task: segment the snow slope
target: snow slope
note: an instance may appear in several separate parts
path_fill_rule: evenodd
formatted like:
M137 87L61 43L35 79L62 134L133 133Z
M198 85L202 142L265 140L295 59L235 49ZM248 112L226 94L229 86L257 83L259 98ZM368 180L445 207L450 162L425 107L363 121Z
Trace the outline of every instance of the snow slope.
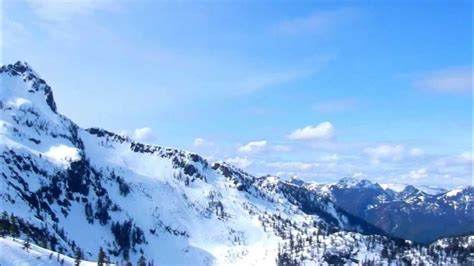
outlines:
M0 187L0 222L2 233L26 239L51 250L55 250L72 257L79 249L86 260L95 260L100 247L104 249L112 262L122 263L126 261L136 262L141 256L158 265L272 265L290 258L295 261L322 264L337 258L343 262L386 259L381 255L383 247L390 247L394 258L400 259L414 253L420 261L432 261L428 255L419 253L411 243L384 236L384 232L338 207L330 200L312 196L308 191L274 177L257 178L223 162L211 163L196 154L184 151L139 143L125 137L99 128L83 129L57 111L51 88L24 62L1 67L1 101L2 117L0 123L1 140L0 149L0 163L2 183ZM7 237L2 245L7 254L1 259L14 264L16 254L22 254ZM300 251L295 250L295 240L299 243Z
M72 257L65 256L56 252L45 249L31 243L29 249L25 251L24 244L24 240L16 239L9 237L5 238L1 237L0 240L0 265L5 266L28 266L41 265L60 266L75 265L75 261ZM81 266L93 266L97 265L97 262L81 261Z

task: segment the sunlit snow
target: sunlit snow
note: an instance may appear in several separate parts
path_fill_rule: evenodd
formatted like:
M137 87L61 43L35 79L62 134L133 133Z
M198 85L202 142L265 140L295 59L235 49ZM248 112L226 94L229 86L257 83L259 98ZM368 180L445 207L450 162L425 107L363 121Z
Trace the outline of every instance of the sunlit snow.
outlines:
M80 157L77 149L75 148L64 145L57 145L59 146L54 146L50 147L48 151L45 152L45 155L49 158L55 162L59 164L68 165L70 162L75 161L80 159Z

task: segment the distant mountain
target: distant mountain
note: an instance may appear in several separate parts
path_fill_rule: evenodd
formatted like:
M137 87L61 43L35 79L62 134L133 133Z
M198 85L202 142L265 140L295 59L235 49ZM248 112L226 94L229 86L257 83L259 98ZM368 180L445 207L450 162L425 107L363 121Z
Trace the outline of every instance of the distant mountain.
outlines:
M440 194L449 190L444 188L434 186L422 185L416 185L418 186L413 186L417 189L428 194L433 195ZM413 185L405 184L395 184L391 183L393 184L380 184L380 186L387 190L388 189L392 190L396 192L400 192L408 186L412 186Z
M377 227L354 215L340 207L327 197L317 195L310 189L303 185L302 181L300 180L293 179L288 182L276 177L266 176L261 178L256 179L256 185L260 190L270 194L277 194L281 195L287 200L293 204L297 205L304 213L312 215L317 215L324 218L326 222L327 222L336 228L338 228L348 231L354 231L366 234L377 234L382 235L386 234L384 231Z
M58 265L46 261L43 256L52 250L69 257L92 261L98 260L100 248L104 251L107 261L123 264L129 262L137 263L141 259L156 265L247 265L350 264L377 264L401 261L408 264L465 263L473 245L470 237L458 241L459 245L441 246L436 249L429 245L419 245L387 235L377 224L364 219L343 206L346 201L332 195L349 193L352 181L347 179L341 188L318 187L311 184L285 181L271 176L258 178L224 162L210 162L196 154L185 151L140 143L128 138L100 128L83 129L58 112L51 88L27 63L18 62L0 68L1 85L0 106L2 113L0 124L0 173L2 181L0 188L0 237L2 265L17 265L17 258L23 254L17 247L23 240L43 248L34 247L43 265ZM461 202L464 191L447 193L439 196L449 206L459 210L471 205ZM370 202L373 196L363 194L354 206L362 206ZM30 256L25 256L25 265L35 265ZM363 185L360 189L365 193L367 188ZM411 202L411 195L403 201ZM379 186L365 182L369 186Z
M338 206L350 213L367 221L394 236L419 242L428 243L444 236L467 234L474 231L474 188L470 186L452 190L436 189L432 187L423 189L408 185L392 187L384 185L385 189L379 184L366 180L359 180L352 178L345 178L334 184L305 184L301 186L311 191L316 195L329 199Z

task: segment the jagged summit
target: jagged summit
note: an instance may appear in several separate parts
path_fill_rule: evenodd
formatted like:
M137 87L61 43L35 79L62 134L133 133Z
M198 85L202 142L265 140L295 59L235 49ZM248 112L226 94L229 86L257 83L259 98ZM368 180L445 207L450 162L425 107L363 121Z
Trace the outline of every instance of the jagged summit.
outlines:
M367 187L376 188L380 188L380 187L377 183L373 183L372 181L365 179L359 179L351 177L344 177L337 182L336 186L341 187L347 188L356 187L364 187L369 188Z
M399 194L402 199L405 198L411 197L419 195L423 195L427 193L425 193L419 189L412 185L407 185Z
M9 70L12 71L16 72L17 74L21 74L27 72L28 72L32 73L37 76L39 75L35 72L34 71L28 63L24 61L17 61L17 62L13 64L3 65L2 68L3 69L4 67Z
M28 63L22 61L18 61L14 64L2 65L0 70L0 74L6 73L8 75L2 75L2 101L7 100L6 97L10 97L14 95L20 96L26 96L27 99L33 97L27 97L40 92L43 94L42 96L49 108L55 113L57 112L57 108L56 104L54 100L53 93L51 88L31 67ZM18 86L15 81L14 77L20 77L24 81L26 86ZM12 89L18 90L21 89L26 90L22 92L18 91L12 92Z
M296 176L292 176L289 180L289 182L297 186L302 186L305 182L298 177Z

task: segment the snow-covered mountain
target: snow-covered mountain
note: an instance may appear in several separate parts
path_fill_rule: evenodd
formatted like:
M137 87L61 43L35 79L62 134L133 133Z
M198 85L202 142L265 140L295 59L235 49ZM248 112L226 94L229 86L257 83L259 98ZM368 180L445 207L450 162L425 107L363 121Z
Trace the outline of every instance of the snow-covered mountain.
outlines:
M433 195L440 194L448 191L447 189L439 187L434 186L422 185L413 186L413 185L398 183L383 183L379 185L386 190L391 190L396 192L400 192L403 190L408 186L412 186L421 191L428 194Z
M326 263L372 263L394 261L437 263L442 262L462 263L473 246L468 237L462 241L462 247L443 246L430 253L430 246L422 246L386 235L384 231L340 207L333 199L321 196L308 187L269 176L257 178L225 162L211 163L194 153L140 143L100 128L83 129L58 112L51 88L27 63L18 62L1 68L1 101L2 117L0 123L1 140L0 161L2 184L0 188L0 234L27 240L46 249L86 260L96 260L100 249L104 250L109 261L117 262L146 260L155 265L250 265L297 264L301 262L318 265ZM6 238L1 243L3 250L15 250L13 242ZM2 262L9 259L3 256Z
M419 242L428 243L444 236L461 235L474 232L474 187L470 186L451 190L436 189L432 187L428 188L424 187L420 188L409 185L397 186L380 185L368 180L360 180L352 178L345 178L334 184L303 184L302 186L307 188L317 195L329 199L344 210L369 222L394 236Z

